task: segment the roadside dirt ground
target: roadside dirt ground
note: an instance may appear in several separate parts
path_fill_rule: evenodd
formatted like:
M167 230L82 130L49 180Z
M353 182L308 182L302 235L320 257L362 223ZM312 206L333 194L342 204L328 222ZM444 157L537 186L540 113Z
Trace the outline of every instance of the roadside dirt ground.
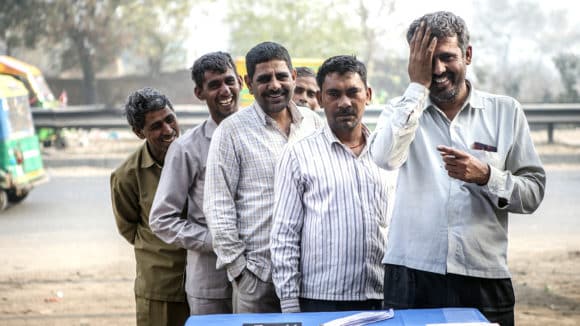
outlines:
M108 257L90 256L84 261L56 266L50 263L51 259L31 263L14 257L0 257L0 325L135 325L133 294L134 262L130 246L120 248L115 247L107 248L107 244L95 244L95 246L105 246L103 252L114 252L119 259L113 261ZM510 238L509 262L516 291L516 325L580 325L580 236L554 236ZM557 133L560 138L573 141L561 142L557 145L547 145L543 140L545 133L533 132L540 152L580 154L580 130L574 129L568 132ZM66 169L58 168L50 171L55 174L109 174L110 168L84 168ZM82 155L82 151L75 147L51 155ZM58 249L60 256L84 249L83 248L67 247ZM120 141L110 146L126 149L124 146L135 148ZM0 238L0 246L8 246L8 242ZM26 252L21 252L17 255L26 257ZM548 168L562 168L559 164ZM99 145L101 154L103 145Z

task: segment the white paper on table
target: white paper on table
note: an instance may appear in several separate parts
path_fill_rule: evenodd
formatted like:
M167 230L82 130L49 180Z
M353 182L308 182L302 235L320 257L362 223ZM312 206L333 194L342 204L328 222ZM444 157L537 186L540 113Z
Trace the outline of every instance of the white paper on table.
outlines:
M343 317L326 322L319 326L360 326L392 318L394 317L394 312L393 308L388 310L380 311L368 311L354 314L349 316Z

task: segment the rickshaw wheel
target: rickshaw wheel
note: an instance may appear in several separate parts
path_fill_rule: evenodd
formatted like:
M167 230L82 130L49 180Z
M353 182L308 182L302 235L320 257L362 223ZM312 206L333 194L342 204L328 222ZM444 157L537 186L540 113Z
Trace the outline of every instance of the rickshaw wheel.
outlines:
M18 203L25 199L27 196L29 192L27 191L23 191L19 194L15 193L17 192L13 190L8 190L7 193L7 198L8 202L13 203Z
M8 196L6 191L0 189L0 211L3 211L8 205Z

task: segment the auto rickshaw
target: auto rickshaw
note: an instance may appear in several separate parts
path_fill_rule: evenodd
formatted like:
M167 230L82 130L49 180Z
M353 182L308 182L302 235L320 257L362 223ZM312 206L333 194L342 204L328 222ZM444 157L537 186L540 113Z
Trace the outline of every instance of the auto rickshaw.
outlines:
M0 74L0 210L5 209L9 203L17 203L23 200L33 187L48 180L47 175L43 167L39 141L35 131L30 108L27 89L23 83L11 76Z

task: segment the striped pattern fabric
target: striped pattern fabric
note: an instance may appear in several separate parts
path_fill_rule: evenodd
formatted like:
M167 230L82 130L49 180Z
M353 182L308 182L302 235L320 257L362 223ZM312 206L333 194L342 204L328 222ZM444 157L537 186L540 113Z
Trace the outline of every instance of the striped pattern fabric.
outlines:
M264 282L271 280L271 267L269 241L274 195L274 177L275 165L286 144L307 136L322 126L323 122L318 115L306 108L297 107L291 102L290 111L293 119L289 136L279 129L276 122L263 111L258 104L254 104L225 119L214 132L207 159L204 195L204 211L213 239L214 250L218 256L217 268L226 267L230 281L238 276L246 267Z
M274 216L271 238L271 251L273 266L273 280L284 311L297 311L298 297L330 301L383 299L383 267L381 263L386 245L387 228L390 216L389 205L396 180L396 173L380 169L370 158L366 147L357 157L335 137L327 125L321 130L289 147L282 156L276 171Z

